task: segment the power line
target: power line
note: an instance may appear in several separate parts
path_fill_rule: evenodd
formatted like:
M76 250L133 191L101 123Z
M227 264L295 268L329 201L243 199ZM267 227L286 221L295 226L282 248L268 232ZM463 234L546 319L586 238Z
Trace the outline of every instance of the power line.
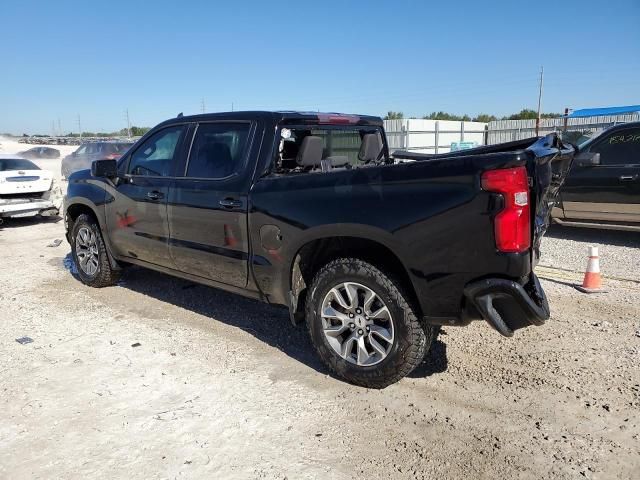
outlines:
M128 108L125 111L126 120L127 124L127 132L128 138L131 138L131 126Z
M539 132L540 119L541 115L541 106L543 90L543 81L544 69L542 65L541 67L540 74L539 87L538 104L536 122L535 130L536 132L536 136L538 136Z

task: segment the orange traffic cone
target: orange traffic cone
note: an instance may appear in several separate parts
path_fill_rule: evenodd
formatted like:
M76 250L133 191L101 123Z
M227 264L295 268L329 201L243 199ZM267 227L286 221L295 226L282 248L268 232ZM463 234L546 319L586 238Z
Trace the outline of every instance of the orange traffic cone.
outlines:
M605 291L602 287L602 282L599 265L598 247L589 247L589 255L587 267L582 285L575 287L580 291L586 293L596 293Z

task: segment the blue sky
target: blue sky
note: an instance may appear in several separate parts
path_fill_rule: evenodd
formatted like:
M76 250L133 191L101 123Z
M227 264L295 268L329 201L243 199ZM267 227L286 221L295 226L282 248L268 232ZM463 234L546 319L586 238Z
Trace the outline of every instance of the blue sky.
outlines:
M418 116L437 110L474 115L483 112L501 115L536 106L539 66L545 67L544 111L640 103L640 0L503 2L479 1L290 1L124 1L84 2L26 0L3 2L0 13L3 43L0 60L0 132L51 133L52 122L60 118L63 130L77 130L77 114L81 116L83 131L111 131L126 126L124 114L127 107L134 125L151 126L180 112L199 113L203 97L207 111L259 109L302 109L383 115L388 110L402 111L407 116Z

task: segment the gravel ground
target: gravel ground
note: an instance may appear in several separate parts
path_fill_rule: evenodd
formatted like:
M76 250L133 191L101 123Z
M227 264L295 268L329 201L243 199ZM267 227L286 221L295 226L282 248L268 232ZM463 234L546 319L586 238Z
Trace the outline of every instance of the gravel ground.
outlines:
M563 227L555 225L551 227L543 241L542 248L541 265L581 272L586 268L589 246L599 246L600 266L603 276L625 279L634 280L640 283L640 232L627 232L607 230L587 229L571 227Z
M0 478L276 478L435 478L574 478L637 479L640 463L640 287L636 282L607 279L608 294L582 295L569 284L580 279L587 245L597 237L582 239L565 230L545 240L543 262L564 268L539 268L554 316L545 326L519 331L513 339L503 338L479 321L466 328L445 328L422 367L400 382L380 392L351 386L330 376L311 352L305 329L292 327L284 310L139 268L129 269L117 287L98 289L86 288L69 272L69 246L46 247L54 238L63 238L63 223L23 219L0 227L0 247L4 253L0 279L0 387ZM633 236L614 236L619 240L602 248L604 272L632 278L638 251ZM34 342L23 346L14 339L30 336Z

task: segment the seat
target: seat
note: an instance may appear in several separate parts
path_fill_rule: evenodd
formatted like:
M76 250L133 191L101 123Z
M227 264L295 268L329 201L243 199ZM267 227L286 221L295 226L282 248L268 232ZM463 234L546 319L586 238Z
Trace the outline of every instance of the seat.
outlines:
M190 162L188 169L188 176L198 178L223 178L233 174L233 159L228 145L218 142L208 142L199 147L195 162Z
M331 166L335 168L345 167L349 162L349 157L347 156L329 156L324 159L330 161Z
M323 141L321 137L315 136L308 136L303 139L296 158L296 163L303 167L317 167L321 165L323 150Z
M363 134L362 141L358 155L358 159L363 162L376 161L383 147L381 136L377 133L371 133L367 134Z

